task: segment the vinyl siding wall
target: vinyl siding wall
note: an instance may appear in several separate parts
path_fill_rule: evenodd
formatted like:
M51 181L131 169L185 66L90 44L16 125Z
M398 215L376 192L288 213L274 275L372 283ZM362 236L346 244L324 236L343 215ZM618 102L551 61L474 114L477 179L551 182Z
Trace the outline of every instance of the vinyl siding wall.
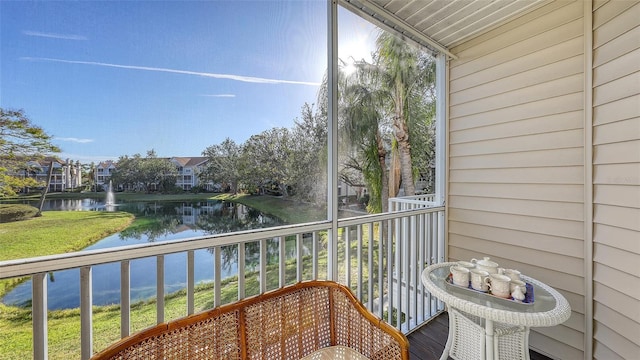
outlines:
M476 38L451 49L459 58L450 62L449 77L449 120L448 255L453 261L488 256L505 267L515 268L553 286L567 298L572 308L571 319L556 327L532 329L530 344L535 350L557 359L582 359L584 355L585 313L585 183L584 110L585 64L584 9L582 1L556 1L511 21Z
M593 262L594 359L640 359L640 1L597 1L593 7L593 230Z

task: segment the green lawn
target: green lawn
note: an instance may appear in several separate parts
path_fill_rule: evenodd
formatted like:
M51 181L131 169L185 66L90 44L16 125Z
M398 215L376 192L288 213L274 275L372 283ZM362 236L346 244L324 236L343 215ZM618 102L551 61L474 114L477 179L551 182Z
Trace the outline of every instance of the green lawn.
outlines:
M134 218L131 214L122 212L74 211L45 211L42 216L22 221L7 223L0 223L0 261L70 252L80 250L105 237L116 232L120 231L130 225Z
M65 253L80 250L111 234L121 231L130 225L135 218L131 213L119 212L45 211L42 216L27 220L8 223L0 223L0 261ZM9 280L0 280L0 297L17 284L24 279L11 279Z

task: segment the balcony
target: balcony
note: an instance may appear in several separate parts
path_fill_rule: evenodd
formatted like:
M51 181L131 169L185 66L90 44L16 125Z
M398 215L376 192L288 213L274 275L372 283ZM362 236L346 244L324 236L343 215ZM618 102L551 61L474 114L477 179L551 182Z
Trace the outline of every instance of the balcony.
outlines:
M401 199L393 199L394 204L408 208L383 214L369 215L339 220L336 229L332 232L332 222L324 221L165 242L71 253L60 255L0 262L1 279L28 277L32 280L32 304L33 354L36 359L48 358L47 287L48 273L66 269L80 269L80 351L82 360L90 358L92 353L119 339L116 332L111 339L96 339L93 334L92 270L99 265L113 263L120 264L120 321L119 337L131 334L130 318L136 314L131 302L131 263L142 258L155 258L156 269L156 323L163 323L168 316L165 309L164 274L170 270L164 266L165 255L180 253L187 257L186 305L183 314L191 314L207 309L196 305L195 260L194 253L199 250L209 250L213 259L214 273L209 302L212 308L222 304L221 290L229 281L221 277L223 247L236 248L237 274L232 281L237 288L237 300L252 296L274 289L267 284L275 284L280 287L303 280L332 278L349 286L368 309L405 333L415 330L443 310L443 304L424 290L419 278L420 273L426 264L444 261L444 242L442 222L444 217L444 207L433 206L431 202L418 206L418 200L410 198L404 206ZM256 268L249 267L245 249L250 244L259 248L259 259ZM287 253L287 241L295 242L293 253ZM277 260L269 264L268 256Z
M2 277L31 276L35 279L34 328L36 358L46 353L46 271L67 268L80 268L83 275L83 352L91 352L91 268L103 263L120 262L125 283L130 261L152 255L161 271L165 254L182 251L187 258L197 249L260 244L261 253L258 280L260 291L264 291L266 278L275 277L281 285L302 277L304 266L311 266L313 277L326 278L330 274L350 286L369 308L407 333L441 309L420 290L420 283L402 277L429 261L468 259L481 253L551 284L568 299L573 310L570 320L560 326L533 330L530 345L558 359L636 358L640 348L638 307L640 300L638 281L640 195L638 116L638 43L640 4L636 1L550 1L442 2L374 0L340 0L342 6L433 51L438 58L438 112L441 135L441 193L447 205L444 221L426 220L441 216L443 208L402 201L401 211L337 221L336 225L324 222L166 244L155 244L146 248L124 248L114 252L76 254L1 264ZM290 236L304 249L305 240L325 255L291 263L292 271L280 264L272 273L265 265L267 242L278 243ZM442 231L447 241L437 245L430 240L412 245L410 233ZM401 255L411 246L424 246L425 252L414 264ZM249 277L240 266L237 298L247 296ZM130 313L124 306L121 335L127 335ZM211 296L216 305L220 302L219 279L215 279ZM196 311L192 294L187 291L186 313ZM368 257L379 252L381 261L374 264ZM158 306L157 319L165 317L162 306ZM394 318L394 308L406 315ZM128 287L122 289L125 304ZM162 294L156 298L159 304L164 301ZM421 301L434 307L420 307Z

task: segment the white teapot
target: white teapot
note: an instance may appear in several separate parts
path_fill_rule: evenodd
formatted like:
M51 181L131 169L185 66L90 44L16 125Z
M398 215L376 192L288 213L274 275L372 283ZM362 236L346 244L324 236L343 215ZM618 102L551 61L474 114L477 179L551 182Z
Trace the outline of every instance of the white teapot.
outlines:
M498 263L491 261L489 257L484 257L484 259L483 260L471 259L471 262L475 264L477 269L481 270L486 271L490 274L496 274L501 273L505 270L503 269L498 267Z

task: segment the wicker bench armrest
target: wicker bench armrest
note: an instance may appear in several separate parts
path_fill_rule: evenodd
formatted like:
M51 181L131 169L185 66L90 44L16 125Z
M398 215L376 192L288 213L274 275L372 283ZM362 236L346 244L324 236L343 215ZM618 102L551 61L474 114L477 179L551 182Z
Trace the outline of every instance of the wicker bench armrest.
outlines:
M348 288L342 285L333 283L334 289L332 299L335 333L335 345L342 345L352 348L371 359L409 359L409 343L405 335L395 328L377 317L369 311L359 302Z

